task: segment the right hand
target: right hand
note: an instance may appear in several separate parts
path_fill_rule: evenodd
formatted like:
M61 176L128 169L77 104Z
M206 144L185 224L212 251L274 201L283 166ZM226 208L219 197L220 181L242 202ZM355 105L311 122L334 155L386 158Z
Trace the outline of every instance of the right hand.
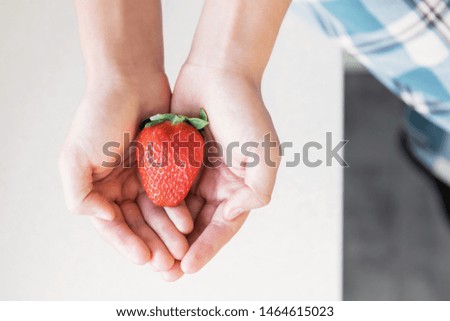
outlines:
M113 79L94 86L90 85L77 111L60 155L59 164L67 206L72 212L90 215L94 225L101 235L121 253L136 264L144 264L149 262L156 271L165 271L170 269L176 260L182 259L188 249L188 243L183 233L189 233L192 228L192 219L186 207L168 209L166 214L163 208L157 207L147 198L138 178L135 160L131 162L131 167L124 166L124 160L128 146L124 146L124 134L129 132L131 141L135 138L140 122L153 114L169 112L170 90L165 74L157 74L137 83L147 85L138 87L125 79ZM110 163L112 159L104 154L103 147L106 142L119 142L121 147L114 150L122 157L117 167L106 167L101 164L105 161ZM136 150L131 149L131 160Z

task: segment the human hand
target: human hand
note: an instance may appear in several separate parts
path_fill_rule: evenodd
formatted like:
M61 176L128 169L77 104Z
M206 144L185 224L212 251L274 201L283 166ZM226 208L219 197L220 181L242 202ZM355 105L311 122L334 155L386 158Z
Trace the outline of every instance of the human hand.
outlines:
M136 135L140 122L149 115L168 112L170 101L170 90L165 74L157 73L142 80L130 82L126 79L112 79L99 85L89 86L87 91L78 109L62 150L59 163L67 205L72 212L91 215L94 225L101 235L121 253L136 264L144 264L149 262L155 270L162 271L170 269L174 263L174 259L180 260L189 248L185 237L180 231L187 233L192 229L192 220L186 209L182 207L168 209L167 215L164 209L154 206L144 193L139 182L133 148L129 152L130 142L124 141L124 134L128 132L132 140ZM121 156L119 161L112 167L110 157L104 154L104 144L109 142L119 142L121 147L111 150ZM102 162L110 162L107 166Z
M204 167L186 199L187 205L195 221L193 232L187 236L191 247L181 261L176 263L170 271L163 273L164 279L174 280L186 273L193 273L199 270L234 236L243 224L250 210L267 205L270 200L280 159L277 136L271 118L264 105L258 83L241 73L215 68L186 64L181 71L175 87L171 105L171 113L196 116L200 107L206 108L210 124L205 131L205 141L214 141L223 148L224 155L213 161L214 166ZM255 164L252 159L242 153L241 146L248 142L258 143L260 147L249 149L258 155L260 161ZM262 148L261 143L269 137L273 144L272 148ZM237 141L240 145L227 153L226 148Z

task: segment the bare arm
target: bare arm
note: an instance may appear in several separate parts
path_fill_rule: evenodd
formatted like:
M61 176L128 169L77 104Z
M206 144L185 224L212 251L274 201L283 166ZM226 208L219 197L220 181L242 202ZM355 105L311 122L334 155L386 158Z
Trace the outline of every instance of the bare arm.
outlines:
M143 79L156 72L164 72L161 7L160 0L75 0L76 5L82 49L85 61L87 79L94 84L106 77L125 77L129 79Z
M60 169L66 202L70 210L76 213L90 215L94 225L102 236L120 252L132 261L141 264L149 263L157 270L168 270L174 263L174 259L181 259L187 251L188 244L183 234L177 229L192 225L192 219L188 213L178 220L169 218L164 209L155 207L145 196L137 176L136 163L124 167L124 160L128 146L124 138L125 134L135 137L139 124L144 118L154 114L168 112L170 103L170 88L164 72L161 15L161 6L159 0L76 0L82 49L86 66L87 88L73 121L60 156ZM107 142L116 142L121 146L113 151L121 157L119 166L104 166L103 161L112 162L105 154L104 147Z
M206 0L193 43L192 49L187 62L202 65L206 65L233 70L252 76L259 81L268 62L280 27L291 0L232 0L224 1Z
M262 143L268 134L273 144L269 154L273 164L266 164L264 149L259 147L254 149L261 160L252 166L241 166L251 160L239 148L233 149L231 154L232 160L227 162L228 153L221 158L222 164L232 164L215 167L205 167L196 186L192 190L186 201L191 212L196 217L194 231L187 237L191 245L184 258L165 274L166 279L174 280L184 273L194 273L201 269L239 230L251 210L267 205L271 197L280 160L277 135L270 116L265 107L260 90L260 83L265 67L268 62L281 24L290 2L289 0L230 0L224 1L206 0L193 42L192 49L176 83L171 104L172 112L191 115L197 115L199 106L206 108L210 122L206 132L207 138L216 141L224 149L231 144L239 142L241 147L246 142Z

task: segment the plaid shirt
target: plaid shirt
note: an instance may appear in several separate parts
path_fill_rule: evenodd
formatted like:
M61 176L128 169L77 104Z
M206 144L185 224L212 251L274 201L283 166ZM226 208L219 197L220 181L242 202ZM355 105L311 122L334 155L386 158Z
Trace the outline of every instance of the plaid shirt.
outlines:
M412 151L418 159L440 179L450 184L450 0L302 0L294 2L293 9L336 41L347 51L356 58L377 78L388 88L406 103L406 130L409 135L409 143Z

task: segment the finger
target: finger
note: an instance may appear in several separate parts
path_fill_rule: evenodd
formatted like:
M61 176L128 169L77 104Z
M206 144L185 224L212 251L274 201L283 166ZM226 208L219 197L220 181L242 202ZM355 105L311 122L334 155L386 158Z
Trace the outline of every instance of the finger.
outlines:
M80 205L78 211L81 214L91 215L102 219L112 221L115 216L115 212L113 203L108 200L98 192L91 191L84 199Z
M180 233L173 223L169 218L162 208L155 206L144 193L138 197L137 201L142 212L145 221L153 230L156 233L175 259L181 260L188 250L189 245L184 235Z
M131 261L137 264L143 264L148 263L151 255L150 251L145 242L132 231L123 219L121 215L117 214L115 221L108 221L93 217L92 220L94 226L102 237L120 253ZM117 209L119 211L118 206Z
M116 211L113 203L109 201L99 193L93 191L92 176L92 169L86 161L81 160L77 161L77 159L65 153L60 156L59 167L62 180L64 195L68 209L74 213L94 216L102 219L111 221L114 219Z
M203 207L197 217L195 223L194 230L188 236L188 240L189 244L193 244L195 241L203 232L210 223L214 214L217 209L217 206L210 203L206 203Z
M155 232L147 225L137 204L135 203L129 202L121 205L122 211L126 222L134 233L142 239L150 250L151 254L149 262L157 271L163 271L168 270L174 265L174 258Z
M170 270L162 272L162 277L165 281L172 282L177 280L183 276L184 274L180 266L180 261L176 261L172 268Z
M188 194L188 195L185 200L187 208L188 208L191 214L194 223L200 211L204 205L206 201L202 198L194 194Z
M190 212L184 200L178 206L172 207L164 207L167 214L175 225L179 231L185 234L189 234L193 228L193 220Z
M249 213L245 213L232 221L224 219L223 214L223 205L220 205L217 209L210 223L191 246L189 250L181 262L181 268L184 273L195 273L205 266L218 252L237 232L243 224Z

